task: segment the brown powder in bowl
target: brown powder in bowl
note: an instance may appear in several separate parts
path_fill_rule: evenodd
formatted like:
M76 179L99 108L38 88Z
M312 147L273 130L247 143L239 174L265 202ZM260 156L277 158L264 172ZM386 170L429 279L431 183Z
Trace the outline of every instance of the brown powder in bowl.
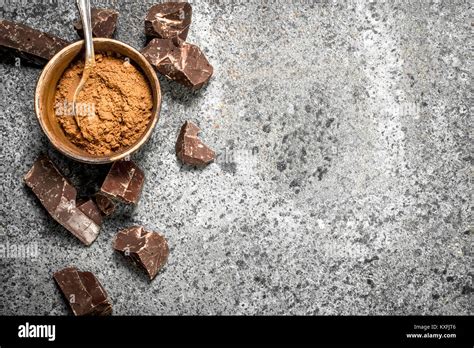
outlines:
M81 92L76 102L77 117L74 117L72 102L75 90L81 78L84 66L84 61L73 62L66 70L57 85L55 97L55 112L59 123L68 139L77 146L94 155L106 155L120 151L133 145L137 142L146 130L151 119L153 105L152 92L144 75L132 64L127 60L105 54L96 54L96 64Z

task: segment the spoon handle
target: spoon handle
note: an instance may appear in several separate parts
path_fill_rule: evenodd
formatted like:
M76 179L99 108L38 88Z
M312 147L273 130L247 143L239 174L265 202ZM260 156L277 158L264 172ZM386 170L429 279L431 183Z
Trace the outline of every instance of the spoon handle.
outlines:
M81 17L84 35L85 45L85 57L86 65L94 66L95 61L95 57L93 43L92 35L91 14L90 0L77 0L77 6Z

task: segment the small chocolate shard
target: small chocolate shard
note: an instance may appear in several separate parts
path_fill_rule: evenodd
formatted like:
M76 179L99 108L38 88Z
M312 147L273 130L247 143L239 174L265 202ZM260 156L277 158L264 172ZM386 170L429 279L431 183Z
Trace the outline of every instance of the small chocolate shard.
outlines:
M70 43L53 35L44 33L22 24L0 19L0 51L6 54L24 59L36 65L42 66L48 61L57 53Z
M169 2L155 5L150 8L145 18L145 33L148 37L166 39L178 39L179 42L186 40L191 22L192 14L192 8L190 4L186 2Z
M73 312L77 316L101 316L110 315L112 312L112 305L108 298L106 291L95 276L90 272L83 272L79 271L74 267L68 267L53 274L54 279L58 285Z
M109 198L118 200L130 204L136 204L138 203L144 182L144 172L132 161L123 160L121 161L114 162L101 188L100 192Z
M113 214L116 208L115 203L109 198L105 195L98 192L95 196L95 200L98 207L104 216L109 216Z
M117 11L110 9L101 9L91 8L91 17L92 33L93 37L112 38L115 32L119 13ZM83 28L81 20L77 20L74 24L74 27L80 37L83 38L84 36Z
M169 248L166 239L161 235L159 233L146 231L143 226L135 226L122 231L121 231L116 235L113 246L115 250L120 252L144 269L145 269L151 281L163 267L167 261L169 253Z
M215 159L215 152L202 142L198 137L200 130L195 124L189 121L186 121L181 128L181 130L177 140L175 149L177 157L185 164L198 166L207 165Z
M209 80L213 73L213 68L209 63L207 59L199 47L188 43L184 43L179 45L171 39L153 39L141 52L154 68L169 79L196 90L202 88Z
M48 212L54 219L75 236L83 243L88 246L94 242L99 233L101 222L98 218L92 201L87 201L78 208L76 200L77 193L75 188L61 174L48 157L41 155L24 178L26 185L30 187Z

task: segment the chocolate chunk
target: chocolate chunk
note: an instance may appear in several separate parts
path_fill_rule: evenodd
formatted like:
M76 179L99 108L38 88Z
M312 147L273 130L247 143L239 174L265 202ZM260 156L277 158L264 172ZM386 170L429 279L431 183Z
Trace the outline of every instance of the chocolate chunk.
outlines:
M101 188L101 193L112 199L116 199L124 202L130 204L130 203L137 204L139 200L144 181L144 173L136 164L131 161L122 160L124 161L120 161L114 162Z
M202 51L196 46L188 43L184 43L180 46L171 39L153 39L141 52L149 62L154 66L156 70L170 79L191 88L195 90L200 88L209 81L213 73L213 68L209 63Z
M117 22L118 18L118 12L114 10L108 9L101 9L91 8L91 15L92 35L95 37L112 38L116 29ZM74 27L80 37L83 38L84 34L81 20L77 20L74 24Z
M186 40L191 22L192 12L192 8L190 4L186 2L170 2L166 3L158 4L151 7L148 12L145 19L145 33L148 37L152 37L164 39L172 39L177 38L182 41Z
M185 164L190 165L207 165L215 159L215 152L202 142L198 137L200 130L196 125L189 121L186 121L182 127L175 147L177 157Z
M89 202L81 208L77 207L76 200L77 193L75 188L68 182L50 160L47 156L41 155L24 178L26 185L31 188L42 204L53 218L86 245L93 244L99 233L101 220L99 221L94 213Z
M106 291L95 276L90 272L82 272L73 267L69 267L62 270L55 272L53 276L55 280L71 308L75 316L96 315L103 316L112 314L112 305L109 300Z
M22 24L11 22L0 18L0 51L18 57L22 58L36 65L43 65L53 57L58 52L69 44L68 42L52 35L38 31Z
M116 208L115 203L105 195L98 193L95 196L95 200L98 207L104 216L109 216L113 214Z
M150 279L154 279L158 272L165 264L168 258L169 250L166 239L158 233L146 231L143 226L134 226L118 233L115 238L113 246L115 250L120 252L140 266L145 269Z
M91 199L88 200L79 204L77 204L77 208L85 214L99 226L103 225L102 224L102 216L100 211L98 207L95 202Z

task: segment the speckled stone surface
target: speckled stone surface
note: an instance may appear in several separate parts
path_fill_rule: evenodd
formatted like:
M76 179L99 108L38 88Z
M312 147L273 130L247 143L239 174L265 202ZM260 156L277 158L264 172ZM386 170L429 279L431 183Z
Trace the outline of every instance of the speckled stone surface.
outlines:
M161 78L163 97L161 118L151 140L134 158L147 174L143 196L133 215L108 218L96 242L87 248L51 219L21 179L41 152L47 152L84 195L93 194L109 167L82 165L66 159L51 148L36 121L33 106L35 84L41 70L24 65L16 66L2 59L0 67L1 227L0 244L37 247L37 257L0 259L0 314L63 315L71 314L52 279L52 272L70 265L95 273L108 292L117 315L190 314L472 314L472 289L470 204L472 143L469 137L471 63L468 43L472 30L469 0L421 1L289 1L266 6L261 2L201 1L193 2L193 22L187 41L200 45L215 68L215 75L207 87L194 93ZM119 230L139 223L166 236L171 250L168 266L152 281L112 249L112 239ZM72 25L77 13L73 1L37 1L35 6L19 0L1 0L0 18L19 21L70 40L78 40ZM220 154L217 161L203 170L183 168L176 160L174 147L179 128L189 118L203 129L202 138ZM117 8L121 14L116 38L140 49L145 43L143 18L152 1L92 1L97 6Z

